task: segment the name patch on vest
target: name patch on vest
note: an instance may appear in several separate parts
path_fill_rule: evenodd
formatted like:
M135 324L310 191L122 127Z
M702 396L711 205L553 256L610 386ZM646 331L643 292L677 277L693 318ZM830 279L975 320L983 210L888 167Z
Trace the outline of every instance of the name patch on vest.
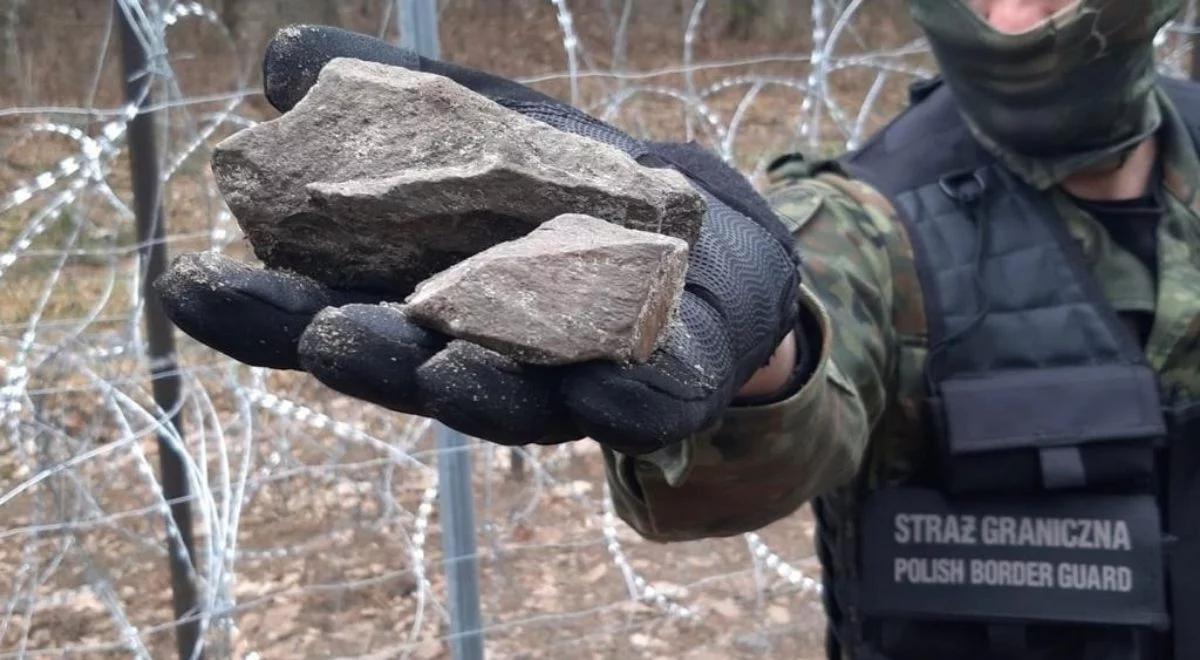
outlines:
M1067 622L1163 626L1167 621L1158 507L1152 496L1086 495L1057 495L1032 498L997 496L988 500L956 498L953 502L935 490L900 488L875 492L864 506L861 529L862 569L861 607L868 614L931 618L1042 622Z

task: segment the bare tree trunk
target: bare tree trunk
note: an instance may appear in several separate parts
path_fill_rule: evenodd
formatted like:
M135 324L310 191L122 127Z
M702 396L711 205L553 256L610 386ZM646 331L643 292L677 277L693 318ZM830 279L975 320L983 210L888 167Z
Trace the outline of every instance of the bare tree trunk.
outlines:
M763 15L767 4L767 0L727 0L727 7L728 17L724 28L725 36L743 40L750 38L753 27Z
M1200 30L1195 35L1191 37L1192 41L1192 57L1191 76L1192 80L1200 81ZM1194 20L1194 28L1200 28L1200 14L1198 14Z
M220 5L219 14L222 21L227 28L235 37L239 34L240 24L240 13L237 9L239 4L239 0L222 0Z
M24 90L20 46L18 41L20 12L25 0L9 0L0 11L0 90L6 90L3 94L7 103L13 103L24 96Z
M780 33L786 33L794 29L790 22L795 19L795 14L799 4L796 0L726 0L724 4L725 20L723 32L726 37L745 40L757 37L776 36Z

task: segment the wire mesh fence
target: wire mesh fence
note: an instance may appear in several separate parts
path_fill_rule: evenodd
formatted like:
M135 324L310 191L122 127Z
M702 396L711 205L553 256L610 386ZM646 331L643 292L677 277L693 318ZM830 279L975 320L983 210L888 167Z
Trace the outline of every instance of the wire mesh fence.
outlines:
M147 375L164 364L151 358L143 325L145 276L128 167L129 124L138 111L124 100L114 13L108 3L79 0L9 0L0 10L0 460L0 657L171 657L179 625L196 624L207 658L324 656L437 658L449 654L447 597L441 557L436 444L430 421L401 416L335 395L303 375L246 368L182 337L170 363L183 388L178 411L158 407ZM443 57L522 80L643 137L699 140L759 182L771 158L787 152L830 153L857 144L903 105L908 84L934 70L901 0L673 0L443 0L438 17ZM819 575L806 511L745 537L666 545L646 543L615 517L607 497L599 451L586 442L511 450L470 443L485 640L492 657L823 657ZM207 168L211 147L223 137L271 116L257 89L256 57L272 29L296 21L322 21L397 40L402 2L186 2L117 0L149 58L144 71L158 116L158 153L166 248L171 252L210 250L251 258ZM159 438L181 456L196 539L188 578L198 603L181 617L172 612L167 540L178 537L158 469ZM1194 6L1160 37L1163 67L1178 75L1190 66Z

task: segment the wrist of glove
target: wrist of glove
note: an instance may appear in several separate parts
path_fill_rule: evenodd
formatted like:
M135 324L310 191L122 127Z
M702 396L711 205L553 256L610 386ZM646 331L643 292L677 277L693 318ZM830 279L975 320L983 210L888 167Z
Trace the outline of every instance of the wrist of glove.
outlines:
M733 398L734 392L767 360L783 337L796 326L798 265L787 230L742 176L697 146L641 142L581 112L509 80L414 55L372 38L332 28L302 27L283 30L267 48L263 78L269 102L285 113L304 96L324 64L336 57L353 57L443 75L509 108L563 130L614 145L649 167L671 167L686 175L707 200L709 211L690 255L686 283L677 315L660 347L646 363L627 365L599 361L553 368L523 364L470 342L453 339L412 323L396 305L360 292L334 290L299 275L249 267L213 253L182 255L157 284L169 315L182 330L208 345L248 364L283 369L303 369L337 391L402 412L432 417L470 435L504 444L553 443L589 436L624 453L641 454L677 442L715 422Z

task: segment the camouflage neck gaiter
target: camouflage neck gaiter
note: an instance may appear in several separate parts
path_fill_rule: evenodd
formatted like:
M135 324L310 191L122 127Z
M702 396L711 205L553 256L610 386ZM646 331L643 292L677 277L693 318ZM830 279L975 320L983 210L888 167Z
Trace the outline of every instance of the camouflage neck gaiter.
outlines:
M925 31L944 76L976 138L1008 167L1036 188L1048 189L1073 173L1120 163L1130 150L1159 128L1162 116L1153 92L1156 81L1153 38L1178 10L1182 0L1082 0L1028 31L1014 34L999 32L962 0L910 0L912 16Z

